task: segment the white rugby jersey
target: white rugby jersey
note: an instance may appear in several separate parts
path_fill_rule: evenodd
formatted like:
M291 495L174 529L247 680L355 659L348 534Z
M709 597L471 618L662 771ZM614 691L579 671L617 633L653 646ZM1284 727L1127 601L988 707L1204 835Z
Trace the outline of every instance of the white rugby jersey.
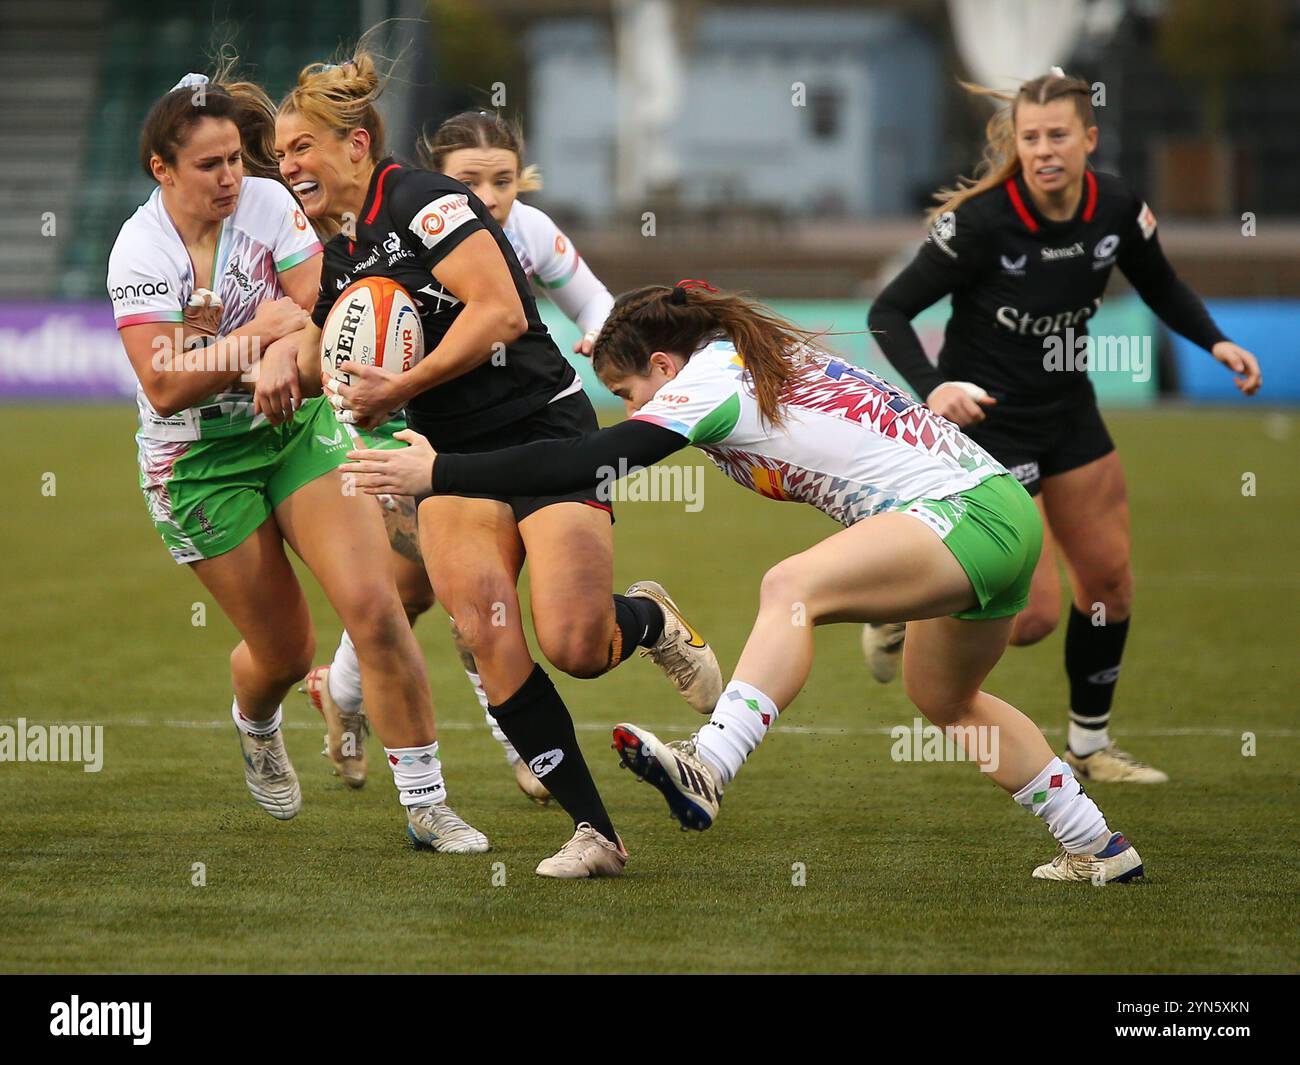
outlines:
M585 333L600 329L613 306L614 298L582 259L573 245L549 216L540 210L516 200L503 228L527 277L542 289L550 300Z
M741 357L729 340L716 340L706 345L632 417L661 426L681 435L708 454L727 477L770 498L810 503L846 527L885 510L902 509L918 498L943 498L1007 471L956 426L870 372L819 351L810 350L805 368L786 392L784 425L774 427L764 423Z
M110 254L107 284L118 328L143 323L168 323L177 329L183 321L183 309L196 288L217 292L223 305L217 336L223 336L251 321L260 302L284 296L278 276L322 250L318 237L288 190L276 180L247 176L242 179L236 209L223 223L213 261L213 275L196 284L191 259L163 204L158 187L123 225ZM136 387L142 438L165 440L185 440L232 435L246 431L254 425L253 394L240 391L222 392L168 418L153 410L141 386Z

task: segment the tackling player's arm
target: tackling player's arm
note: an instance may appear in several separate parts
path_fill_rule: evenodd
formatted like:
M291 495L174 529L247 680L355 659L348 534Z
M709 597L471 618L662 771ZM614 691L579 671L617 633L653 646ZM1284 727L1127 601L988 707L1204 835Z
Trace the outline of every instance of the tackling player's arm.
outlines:
M292 416L306 397L319 393L319 372L304 381L299 366L299 357L307 328L312 324L308 318L303 329L274 341L263 351L257 364L252 388L255 412L264 414L272 424L280 424ZM318 252L306 260L278 273L278 281L284 294L307 313L316 305L319 292L323 256ZM316 387L316 392L309 391L308 387Z
M475 493L510 495L551 495L581 490L595 484L612 484L622 474L658 462L690 444L688 437L648 421L630 420L577 438L546 440L478 454L436 454L424 436L407 429L394 436L411 444L405 449L349 451L350 464L341 467L342 472L356 474L356 484L369 494L413 495Z
M179 323L169 329L165 323L154 322L125 325L120 330L122 343L150 404L161 417L169 417L217 393L232 389L241 377L250 355L255 362L264 346L269 347L273 342L298 331L306 320L306 313L288 297L262 303L250 323L220 338L205 348L202 363L223 369L187 368L184 347L185 331Z

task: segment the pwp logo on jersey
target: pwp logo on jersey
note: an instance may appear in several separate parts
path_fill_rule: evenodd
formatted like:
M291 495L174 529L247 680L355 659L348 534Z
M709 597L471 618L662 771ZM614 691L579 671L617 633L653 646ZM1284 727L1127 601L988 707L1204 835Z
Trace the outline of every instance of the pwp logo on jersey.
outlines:
M446 194L432 201L418 212L408 228L428 247L432 248L465 223L475 218L466 194Z
M79 996L73 995L69 1002L58 1001L51 1005L50 1035L55 1036L92 1036L131 1037L133 1045L148 1045L151 1040L151 1002L81 1002Z
M292 214L293 218L293 224L295 229L301 232L307 230L307 221L301 210L295 209Z

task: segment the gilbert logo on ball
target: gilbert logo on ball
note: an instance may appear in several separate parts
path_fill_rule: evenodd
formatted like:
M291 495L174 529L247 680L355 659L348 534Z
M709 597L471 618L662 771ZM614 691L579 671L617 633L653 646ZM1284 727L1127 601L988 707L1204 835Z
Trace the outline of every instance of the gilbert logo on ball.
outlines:
M394 372L406 372L424 357L424 342L418 309L408 292L398 283L386 277L366 277L355 282L340 293L327 318L321 334L321 365L323 370L342 384L350 384L349 374L338 370L341 363L349 361Z

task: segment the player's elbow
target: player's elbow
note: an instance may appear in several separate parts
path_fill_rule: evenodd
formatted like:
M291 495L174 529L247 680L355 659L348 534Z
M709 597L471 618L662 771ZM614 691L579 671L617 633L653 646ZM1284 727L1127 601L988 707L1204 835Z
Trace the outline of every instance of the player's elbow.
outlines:
M498 313L498 319L500 326L500 333L507 343L514 341L525 333L528 328L528 321L521 304L515 299L513 306L509 305L502 306Z
M183 410L187 406L181 400L171 382L167 380L161 375L151 380L141 382L145 396L153 410L162 418L169 418Z

